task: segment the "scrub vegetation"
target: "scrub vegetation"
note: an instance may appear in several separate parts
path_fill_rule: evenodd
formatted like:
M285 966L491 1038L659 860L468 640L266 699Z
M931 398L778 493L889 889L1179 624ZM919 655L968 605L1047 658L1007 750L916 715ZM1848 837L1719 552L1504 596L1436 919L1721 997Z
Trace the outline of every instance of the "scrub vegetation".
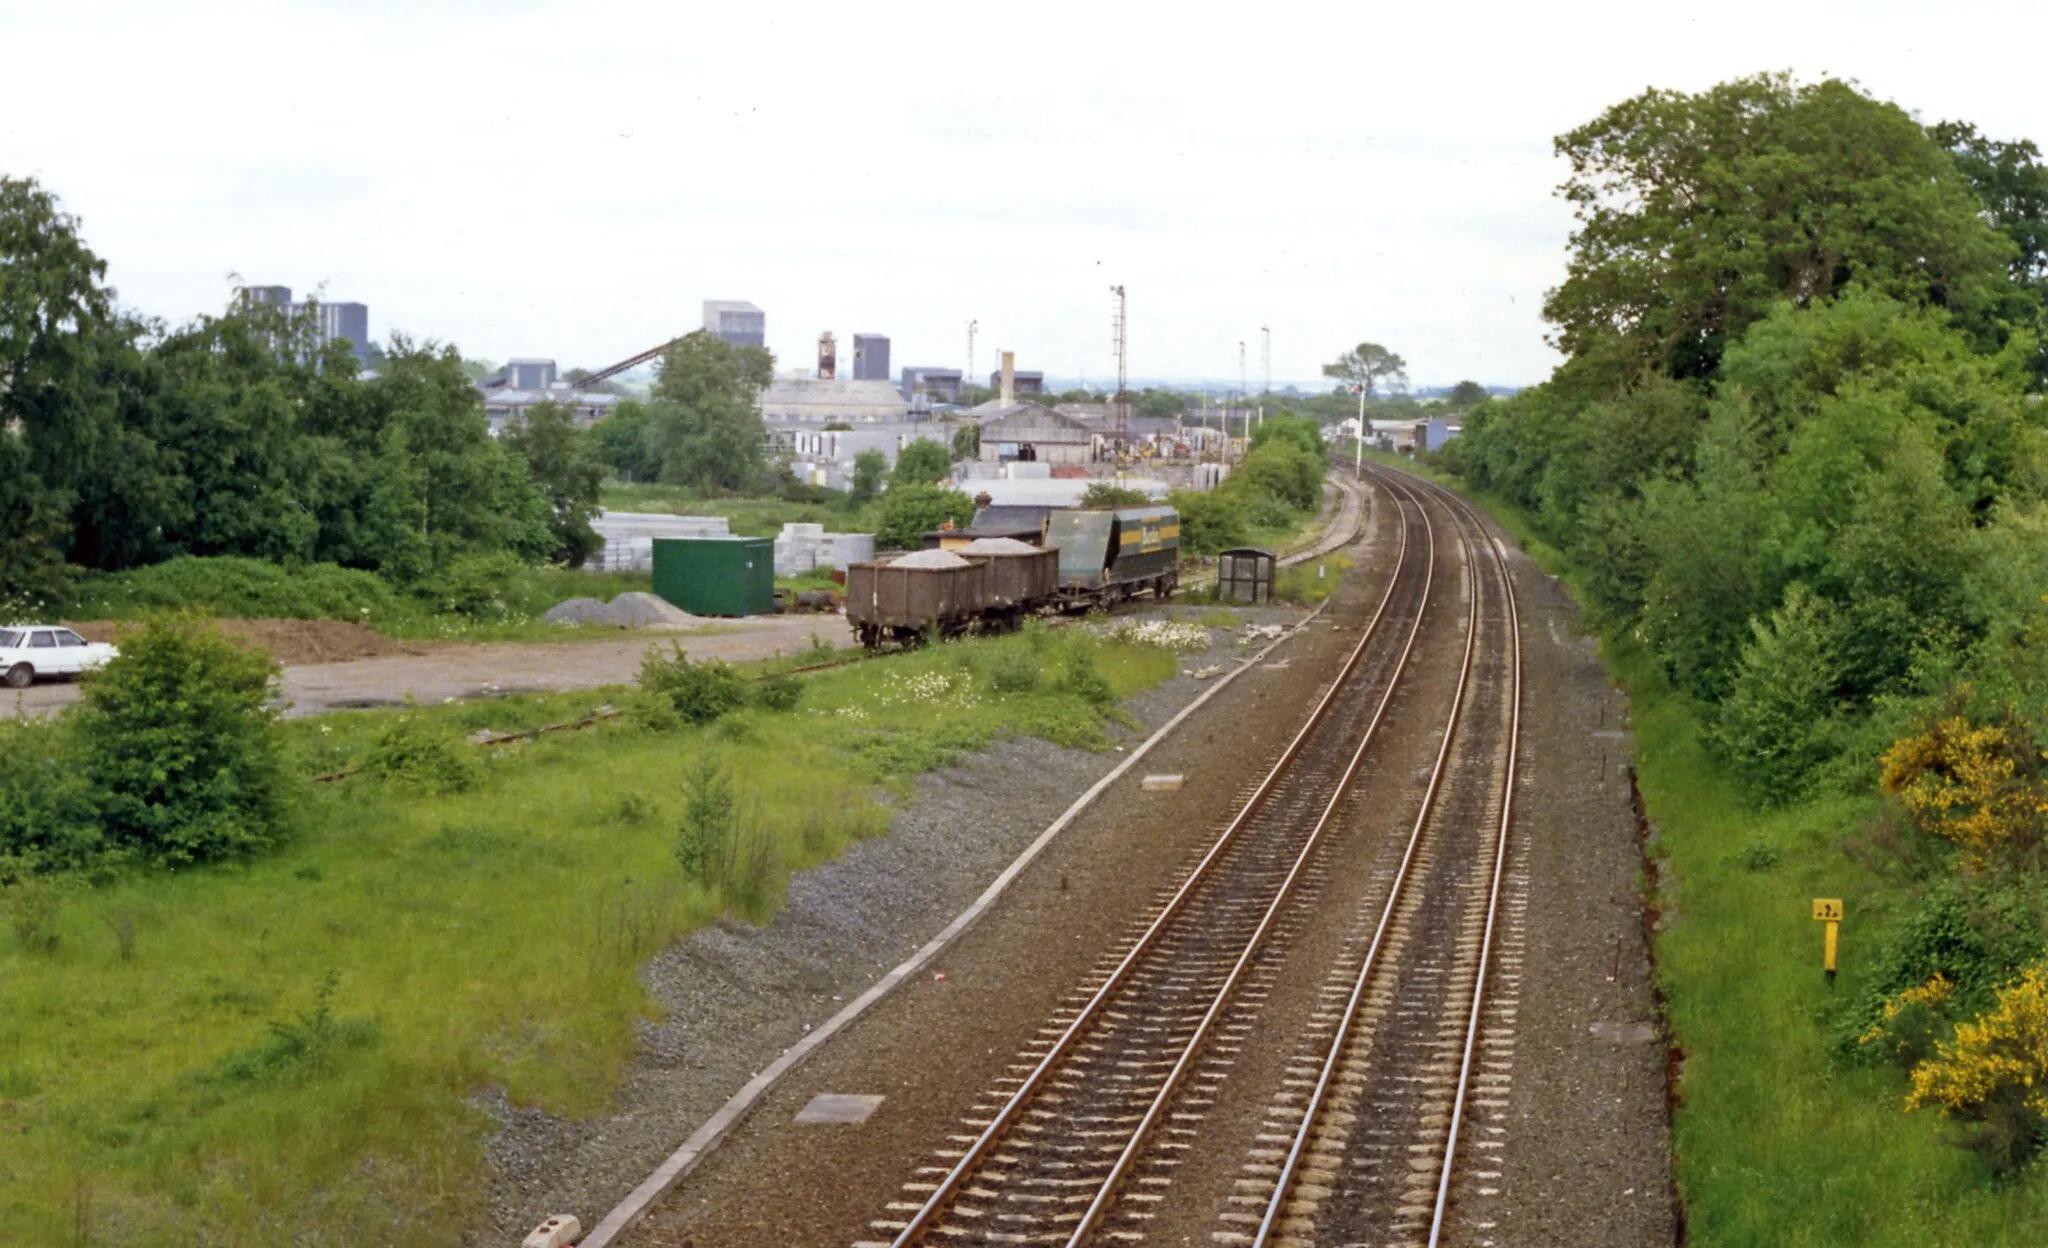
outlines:
M1675 1131L1677 1174L1694 1243L2035 1244L2048 1228L2048 1193L2036 1159L2048 1135L2048 1039L2041 985L2048 938L2041 845L2048 828L2048 603L2048 437L2040 403L2048 174L2031 142L1996 143L1961 122L1930 126L1839 81L1804 85L1770 74L1691 94L1651 90L1557 140L1579 220L1566 278L1545 304L1566 361L1544 386L1478 404L1440 460L1576 587L1634 701L1640 784L1654 831L1660 967L1682 1065ZM1822 979L1814 896L1846 898L1840 981Z
M240 726L211 724L212 709L262 683L263 663L186 624L162 623L86 686L86 704L53 722L0 727L0 817L8 926L0 932L0 1201L14 1231L40 1243L453 1243L480 1200L485 1089L564 1115L603 1111L633 1050L635 1021L655 1010L635 971L661 947L722 914L760 923L778 909L789 874L880 832L919 772L960 759L999 736L1022 734L1103 750L1119 699L1173 674L1173 650L1042 626L790 678L803 655L739 670L673 653L651 659L638 687L277 722L243 711ZM232 787L192 782L138 814L122 747L160 740L175 713L240 755ZM62 860L21 845L53 803L71 819L73 842ZM589 727L489 748L468 738L589 718Z

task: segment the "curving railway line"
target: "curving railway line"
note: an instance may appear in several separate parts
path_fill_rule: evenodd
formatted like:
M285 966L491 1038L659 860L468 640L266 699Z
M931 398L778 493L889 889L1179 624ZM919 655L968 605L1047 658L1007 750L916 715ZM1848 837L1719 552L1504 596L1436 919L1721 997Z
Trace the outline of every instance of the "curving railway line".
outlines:
M1487 1157L1497 1148L1510 1073L1520 897L1510 834L1521 709L1519 619L1504 557L1475 514L1444 490L1377 469L1369 476L1398 513L1398 562L1341 670L1269 773L1242 795L1236 814L1170 888L1146 900L1123 934L871 1225L870 1245L1135 1243L1152 1236L1266 1244L1484 1242Z

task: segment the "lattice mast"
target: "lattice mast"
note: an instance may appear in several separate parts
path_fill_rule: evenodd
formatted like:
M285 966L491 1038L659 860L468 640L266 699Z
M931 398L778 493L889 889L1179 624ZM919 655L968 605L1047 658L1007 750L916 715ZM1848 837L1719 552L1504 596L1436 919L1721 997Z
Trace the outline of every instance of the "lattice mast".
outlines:
M1113 348L1116 360L1117 382L1114 397L1117 415L1117 433L1119 442L1126 442L1129 405L1127 355L1127 306L1125 289L1121 284L1110 288L1114 298L1113 311Z

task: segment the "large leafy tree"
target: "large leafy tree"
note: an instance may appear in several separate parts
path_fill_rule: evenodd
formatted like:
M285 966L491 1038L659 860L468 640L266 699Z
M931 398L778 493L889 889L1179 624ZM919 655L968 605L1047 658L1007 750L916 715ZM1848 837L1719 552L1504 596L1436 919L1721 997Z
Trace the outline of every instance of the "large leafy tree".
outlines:
M1362 342L1335 361L1323 366L1323 373L1349 388L1361 390L1368 399L1377 397L1382 388L1397 389L1406 385L1406 362L1401 356L1376 343Z
M763 430L756 404L758 393L772 378L773 358L763 348L733 346L700 330L678 340L665 356L649 407L650 443L660 460L662 480L710 491L738 491L757 485L764 471Z
M1982 341L1996 338L2001 321L2024 315L2007 276L2015 246L1980 214L1979 196L1951 158L1905 111L1834 80L1799 86L1786 75L1763 75L1725 83L1698 94L1651 89L1555 141L1572 170L1561 190L1578 214L1566 280L1546 299L1545 314L1558 327L1553 342L1571 358L1575 375L1597 387L1611 387L1650 367L1679 378L1711 377L1727 347L1779 300L1806 307L1856 284L1903 300L1940 307Z
M570 411L552 402L536 405L523 423L506 434L506 445L525 460L529 473L548 502L548 526L555 543L550 559L577 568L603 544L590 522L600 509L598 500L602 469L585 444L586 435L575 427Z

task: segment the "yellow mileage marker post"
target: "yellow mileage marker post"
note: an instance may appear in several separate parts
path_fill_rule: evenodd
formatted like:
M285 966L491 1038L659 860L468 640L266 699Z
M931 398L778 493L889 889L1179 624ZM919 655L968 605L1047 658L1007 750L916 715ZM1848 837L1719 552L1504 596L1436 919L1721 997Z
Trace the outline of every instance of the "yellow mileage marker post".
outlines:
M1824 952L1824 973L1831 986L1835 978L1837 967L1838 926L1844 915L1843 901L1838 898L1817 898L1812 901L1812 919L1825 923Z

